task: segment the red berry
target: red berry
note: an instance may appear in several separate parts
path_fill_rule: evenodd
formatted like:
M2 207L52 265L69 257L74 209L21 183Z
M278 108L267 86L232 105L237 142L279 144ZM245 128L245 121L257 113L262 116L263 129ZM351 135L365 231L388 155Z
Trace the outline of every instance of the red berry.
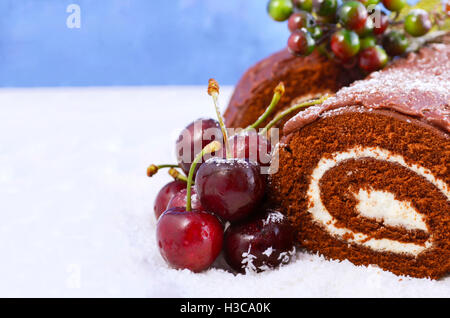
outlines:
M252 213L259 204L265 193L265 176L260 173L260 168L256 165L240 159L227 159L211 158L204 163L198 171L195 183L196 190L199 196L203 207L219 216L223 219L232 222L246 217Z
M230 225L225 233L224 246L225 259L232 268L239 272L255 271L258 272L283 264L288 263L295 254L294 239L294 230L286 217L278 211L268 210L264 214L256 216L250 219L240 223Z
M297 55L309 55L314 49L315 45L315 41L309 32L305 29L300 29L302 30L297 30L293 32L290 36L288 40L288 48L291 53Z
M386 65L388 60L388 56L382 47L375 45L377 46L367 48L362 51L359 56L359 64L360 68L367 72L372 72L378 70L382 68Z
M331 48L334 54L339 58L343 60L346 60L353 56L357 54L360 48L360 43L358 35L355 32L343 29L334 33L331 38Z
M181 190L173 196L167 206L167 210L175 207L186 207L187 194L187 190L186 188ZM191 187L191 204L193 209L196 210L205 211L201 204L198 196L196 192L195 187Z
M288 27L291 32L294 32L295 30L299 30L303 28L309 28L315 25L314 17L311 14L305 11L301 11L296 13L292 14L288 21Z
M188 125L180 134L176 142L176 150L177 160L180 168L185 172L186 176L189 172L190 167L196 155L209 143L214 140L222 141L223 137L221 129L218 121L211 119L200 118ZM199 163L196 168L195 173L201 165L201 163ZM221 156L221 154L211 154L216 155Z
M259 164L261 166L269 166L271 158L271 144L265 137L260 135L256 131L252 130L247 132L233 136L230 140L230 149L232 149L232 153L234 158L245 159L253 163Z
M357 30L363 28L366 22L368 14L365 6L361 3L357 1L347 1L339 8L338 13L339 21L345 28L353 30Z
M384 33L386 30L389 24L389 19L387 15L379 10L376 10L374 14L374 27L373 32L375 35L379 35Z
M186 182L176 180L169 183L164 186L159 192L156 197L154 205L154 212L157 220L162 213L166 210L169 202L177 193L183 189L186 189Z
M194 272L199 272L205 270L210 267L221 251L223 239L223 229L222 225L214 215L203 211L186 211L185 208L173 208L163 213L158 221L156 234L157 238L157 242L161 255L170 266L177 269L188 269Z

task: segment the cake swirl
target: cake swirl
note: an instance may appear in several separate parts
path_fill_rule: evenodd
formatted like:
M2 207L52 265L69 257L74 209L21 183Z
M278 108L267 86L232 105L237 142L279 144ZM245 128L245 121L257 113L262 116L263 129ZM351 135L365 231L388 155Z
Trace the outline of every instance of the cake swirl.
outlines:
M358 265L374 264L398 274L419 277L439 278L450 272L450 44L435 44L396 62L390 67L339 91L335 96L324 103L301 112L284 126L285 135L278 146L276 152L278 171L271 176L271 200L281 208L295 225L299 244L308 250L339 260L347 259Z

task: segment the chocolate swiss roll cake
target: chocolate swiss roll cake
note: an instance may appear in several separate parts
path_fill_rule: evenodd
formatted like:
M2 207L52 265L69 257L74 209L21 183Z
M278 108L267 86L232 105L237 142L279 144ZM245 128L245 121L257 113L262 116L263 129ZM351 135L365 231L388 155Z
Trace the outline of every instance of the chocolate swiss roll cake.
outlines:
M296 227L298 243L309 251L319 253L328 258L340 260L347 259L357 265L373 264L397 274L418 277L438 278L450 272L450 44L433 44L394 62L391 66L343 89L320 105L308 108L289 120L284 127L284 136L276 149L274 158L278 164L278 171L271 176L271 198L291 220Z
M271 101L274 89L279 82L284 82L286 87L285 93L277 106L278 112L294 103L303 100L307 100L326 93L334 93L340 88L363 77L358 69L347 69L314 51L311 55L304 57L293 56L286 48L259 62L248 70L242 77L237 85L224 115L227 126L234 128L243 128L253 123L264 111ZM266 119L266 123L274 116Z

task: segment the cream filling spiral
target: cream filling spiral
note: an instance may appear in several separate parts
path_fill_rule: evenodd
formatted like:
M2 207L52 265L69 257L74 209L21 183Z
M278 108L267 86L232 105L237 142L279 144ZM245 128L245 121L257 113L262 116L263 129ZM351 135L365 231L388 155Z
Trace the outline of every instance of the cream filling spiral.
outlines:
M424 178L438 189L450 200L450 193L448 185L443 181L435 177L429 169L415 164L408 164L401 155L394 154L387 150L376 147L366 147L358 146L344 152L336 152L329 158L321 158L311 175L311 180L306 194L309 201L308 210L314 221L322 225L328 233L345 241L364 246L376 251L389 252L400 254L404 253L415 256L432 247L432 234L424 244L407 243L389 239L378 239L370 237L363 233L355 232L350 229L336 226L337 220L328 212L321 199L320 180L328 170L336 166L344 160L353 159L370 158L399 164ZM428 229L423 215L416 211L409 202L396 200L393 194L385 191L369 191L360 189L358 193L353 194L359 202L356 208L362 217L377 219L388 225L399 226L412 230L417 229L423 230L428 233Z

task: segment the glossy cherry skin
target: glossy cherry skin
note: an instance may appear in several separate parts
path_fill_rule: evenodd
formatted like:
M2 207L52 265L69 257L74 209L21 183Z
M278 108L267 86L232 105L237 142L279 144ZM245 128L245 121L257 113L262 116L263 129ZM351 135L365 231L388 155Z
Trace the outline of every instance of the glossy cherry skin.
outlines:
M157 224L156 236L160 253L164 260L172 267L178 269L188 269L194 272L200 272L209 268L220 253L223 241L223 226L215 216L207 212L193 210L189 212L182 208L172 208L162 214Z
M266 177L260 173L260 167L242 159L227 159L211 158L204 163L198 171L195 186L203 207L208 210L216 214L224 220L232 222L245 218L252 213L259 204L264 195L266 186Z
M253 163L259 164L261 166L270 166L271 155L272 149L271 143L263 136L258 134L255 130L235 135L230 139L230 147L234 158L245 159Z
M295 233L293 228L286 217L278 211L268 210L266 212L239 223L230 225L225 232L224 243L224 253L227 263L235 270L239 272L255 271L258 272L284 264L288 263L295 254L295 248L294 243Z
M169 183L164 186L159 192L156 197L154 204L154 212L157 220L163 212L167 209L168 204L173 197L180 191L186 188L186 182L177 180Z
M181 190L176 194L174 195L170 201L167 206L167 210L176 207L186 207L187 194L187 190L186 188ZM205 211L200 202L199 198L197 194L194 185L191 189L191 203L192 209L197 210Z
M206 118L200 118L189 124L180 134L176 142L176 150L177 162L186 175L188 175L191 164L198 153L209 143L214 140L223 141L223 136L218 121ZM196 168L196 172L202 163L200 162ZM220 154L213 154L209 156L220 155Z

